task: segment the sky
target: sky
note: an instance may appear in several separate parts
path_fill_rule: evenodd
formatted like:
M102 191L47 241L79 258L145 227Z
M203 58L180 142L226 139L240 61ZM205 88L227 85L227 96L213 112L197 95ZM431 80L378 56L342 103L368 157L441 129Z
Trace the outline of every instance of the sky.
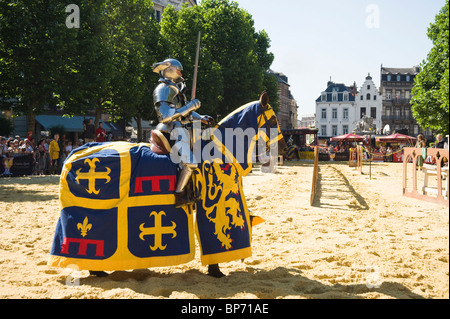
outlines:
M297 102L299 119L302 115L315 114L315 101L326 88L329 80L351 86L355 81L359 90L369 72L378 89L380 85L380 66L406 68L421 64L433 45L426 35L429 25L435 21L435 16L445 4L445 0L312 0L234 0L243 9L247 10L253 18L256 31L265 30L271 40L270 52L275 56L271 69L285 74L288 78L291 92Z

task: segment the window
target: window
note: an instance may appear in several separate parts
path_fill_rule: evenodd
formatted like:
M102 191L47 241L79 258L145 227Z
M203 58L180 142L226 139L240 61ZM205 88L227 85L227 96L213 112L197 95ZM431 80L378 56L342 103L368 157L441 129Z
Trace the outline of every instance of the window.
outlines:
M344 92L343 96L343 100L346 101L348 101L348 92Z
M162 14L161 16L161 11L155 10L154 15L155 13L155 17L158 22L161 22L161 18Z
M407 75L406 77L406 81L409 82L411 78L410 75Z
M371 117L374 119L376 119L377 108L375 107L371 107Z
M322 93L322 96L321 101L324 102L327 100L327 94L326 93Z
M332 97L332 101L337 101L338 100L337 96L338 98L337 93L333 92Z
M333 125L332 128L332 134L333 136L337 136L337 125Z
M391 75L387 75L387 81L391 81Z
M371 97L370 93L367 93L367 100L370 100L371 98Z
M410 91L405 91L405 97L408 101L410 98Z
M377 101L377 97L376 93L373 97L374 102L376 99Z
M362 118L365 114L366 116L366 108L365 107L361 107L360 112L360 118Z
M343 111L343 119L348 119L349 117L349 113L348 108L344 108Z
M326 114L327 115L326 109L322 109L321 111L322 117L320 118L325 119L327 118Z
M348 129L348 125L343 125L343 134L348 134L349 133Z
M387 91L386 95L386 99L389 100L393 99L392 98L392 95L391 91Z
M364 100L363 95L360 96L360 97L361 102L362 101Z
M397 75L397 80L398 82L401 81L401 76L399 75Z
M401 92L400 91L396 91L396 99L399 100L401 96Z
M332 111L332 119L337 119L337 115L338 111L337 113L337 108L333 108Z
M367 85L367 89L370 90L370 85Z
M322 125L321 128L321 135L323 136L327 136L327 129L326 125Z

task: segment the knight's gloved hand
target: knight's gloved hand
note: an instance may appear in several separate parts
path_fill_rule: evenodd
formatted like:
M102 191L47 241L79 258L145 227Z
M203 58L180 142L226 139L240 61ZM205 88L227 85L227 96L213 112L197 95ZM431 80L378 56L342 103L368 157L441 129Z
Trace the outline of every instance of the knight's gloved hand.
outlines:
M203 124L211 126L215 124L215 122L214 118L208 115L204 115L202 116L201 117L201 121Z
M200 108L201 104L201 102L197 99L192 100L189 104L188 102L187 107L189 111L190 112L194 111Z
M195 99L176 111L184 117L186 117L191 113L201 107L201 103L199 100Z

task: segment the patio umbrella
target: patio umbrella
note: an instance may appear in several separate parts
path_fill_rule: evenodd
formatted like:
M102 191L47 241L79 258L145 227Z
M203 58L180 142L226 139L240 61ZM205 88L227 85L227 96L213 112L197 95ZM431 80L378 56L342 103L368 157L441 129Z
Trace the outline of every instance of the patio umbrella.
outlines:
M342 141L351 142L360 142L364 141L365 138L362 136L358 135L354 133L351 133L347 134L334 137L329 140L332 142L338 142Z
M399 143L404 142L408 142L411 144L413 144L417 139L414 137L409 136L397 133L393 134L388 136L376 137L376 141L379 142Z

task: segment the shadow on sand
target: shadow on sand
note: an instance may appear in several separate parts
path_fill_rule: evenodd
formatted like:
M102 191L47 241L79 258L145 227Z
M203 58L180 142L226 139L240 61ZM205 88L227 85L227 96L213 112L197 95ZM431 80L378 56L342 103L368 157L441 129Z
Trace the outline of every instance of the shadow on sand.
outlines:
M317 182L317 196L316 196L312 206L322 208L329 208L330 206L334 206L334 208L339 208L335 206L341 207L342 209L363 210L367 210L370 208L363 196L362 196L357 192L343 173L335 167L331 166L326 169L333 171L331 173L327 172L327 175L325 175L319 171ZM339 183L342 187L339 188L339 192L335 192L331 194L327 193L323 186L332 183ZM333 200L336 199L342 199L345 198L354 198L354 201L350 200L346 201L347 203L342 205L335 205L327 203L327 199ZM330 179L334 179L331 182Z
M380 298L419 299L423 299L423 297L414 293L401 284L393 282L384 282L377 288L369 288L364 284L351 284L345 285L339 284L327 285L303 276L300 269L279 267L269 271L248 267L246 271L231 272L228 276L219 279L213 278L195 269L189 270L183 273L164 274L145 269L130 271L115 271L105 278L99 278L91 276L80 280L80 284L106 289L129 289L152 298L168 298L175 292L187 294L188 298L212 299L219 298L232 298L242 293L250 294L262 299L273 299L288 296L292 298L297 296L308 299L357 299L368 298L361 295L372 292L381 294Z

